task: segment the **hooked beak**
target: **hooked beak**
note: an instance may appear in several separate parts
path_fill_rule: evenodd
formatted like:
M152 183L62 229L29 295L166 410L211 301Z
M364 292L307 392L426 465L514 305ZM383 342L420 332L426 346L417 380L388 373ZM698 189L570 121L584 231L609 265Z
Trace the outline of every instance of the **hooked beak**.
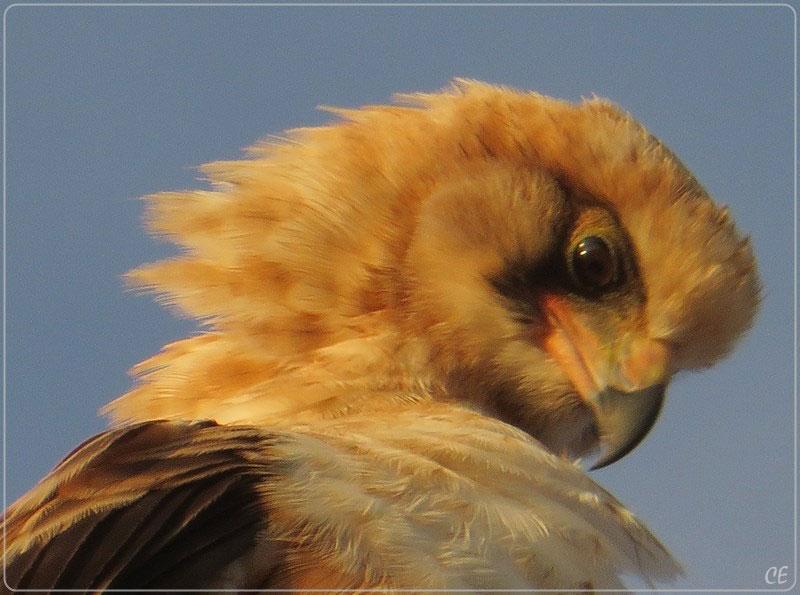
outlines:
M590 469L595 470L614 463L632 451L644 438L656 422L664 401L666 384L658 384L635 392L624 392L608 388L601 392L596 398L596 412L601 438L605 446L605 451Z
M669 371L670 350L661 342L635 336L629 331L617 330L626 340L608 345L573 313L564 301L551 296L542 303L548 315L552 331L544 340L544 348L557 362L582 398L593 410L603 453L590 470L599 469L617 461L633 450L644 438L655 424L664 402Z

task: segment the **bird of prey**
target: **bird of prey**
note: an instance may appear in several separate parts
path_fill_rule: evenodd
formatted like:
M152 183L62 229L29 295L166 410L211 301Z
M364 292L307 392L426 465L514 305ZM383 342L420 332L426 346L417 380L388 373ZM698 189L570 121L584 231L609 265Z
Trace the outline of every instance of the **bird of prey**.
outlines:
M176 258L135 269L128 279L204 325L204 332L170 344L133 369L138 381L132 390L106 407L112 427L82 444L3 515L5 585L31 589L155 589L434 590L623 588L625 576L655 584L676 578L681 567L641 522L583 471L582 461L596 455L595 468L617 461L640 442L656 420L670 379L678 371L706 368L725 356L752 323L761 291L751 244L675 155L633 118L605 99L591 98L575 103L462 79L440 93L401 95L394 104L339 110L328 126L295 130L251 148L245 159L205 165L211 189L159 194L149 198L149 228L184 248Z

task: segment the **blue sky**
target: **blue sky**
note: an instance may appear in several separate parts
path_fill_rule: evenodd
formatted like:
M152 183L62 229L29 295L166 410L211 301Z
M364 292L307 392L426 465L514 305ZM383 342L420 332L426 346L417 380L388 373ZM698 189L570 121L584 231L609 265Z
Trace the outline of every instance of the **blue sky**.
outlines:
M770 566L793 566L793 337L794 15L787 6L753 6L299 7L12 7L6 14L6 342L6 492L9 503L22 494L76 444L105 426L96 409L131 386L126 370L167 343L196 330L191 321L177 319L150 299L124 290L119 276L132 267L173 253L172 247L147 237L140 226L143 194L203 186L195 166L212 160L237 158L244 147L287 128L324 123L330 117L314 108L320 104L347 106L388 101L393 92L437 90L457 75L525 88L572 100L593 94L609 97L633 113L678 153L718 201L728 204L742 229L752 236L765 284L763 307L755 326L732 357L707 372L682 375L673 383L662 418L644 444L621 462L591 475L639 515L685 565L688 575L675 586L686 588L765 588L764 575Z

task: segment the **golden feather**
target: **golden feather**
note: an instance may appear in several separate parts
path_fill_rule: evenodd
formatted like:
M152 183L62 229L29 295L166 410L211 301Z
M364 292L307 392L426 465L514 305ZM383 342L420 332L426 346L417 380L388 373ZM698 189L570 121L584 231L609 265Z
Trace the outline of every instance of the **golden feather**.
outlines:
M752 248L683 164L639 123L607 101L594 98L575 103L459 79L442 93L397 96L400 105L331 110L339 119L328 126L295 130L251 148L246 159L205 165L211 190L161 193L148 198L147 227L183 248L180 256L131 271L127 280L206 325L203 334L177 341L134 368L135 388L104 408L116 428L84 446L5 514L14 578L22 585L122 586L199 586L191 563L167 566L182 542L197 544L199 522L218 541L204 575L210 587L328 589L622 588L621 575L634 574L650 582L674 579L680 568L644 526L570 460L612 443L603 465L629 452L653 424L671 374L716 363L753 323L760 289ZM135 516L147 532L161 509L173 510L175 547L159 540L151 548L120 529ZM127 563L96 559L92 576L76 569L86 550L58 545L78 531L97 553L127 538ZM225 533L222 506L247 529L239 539ZM114 459L136 461L130 478L118 477ZM60 571L45 572L39 560L58 558ZM187 458L207 461L207 471L192 470ZM86 485L121 480L120 490ZM170 503L178 497L197 502L194 508Z

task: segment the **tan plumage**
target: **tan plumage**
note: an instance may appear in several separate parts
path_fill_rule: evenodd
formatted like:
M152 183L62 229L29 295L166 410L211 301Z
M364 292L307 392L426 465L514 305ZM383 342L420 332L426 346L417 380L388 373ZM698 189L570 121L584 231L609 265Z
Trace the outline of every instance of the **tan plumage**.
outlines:
M668 553L632 515L569 460L606 445L605 464L623 455L641 439L658 414L664 386L677 370L707 367L727 353L755 316L759 287L751 248L684 166L639 124L608 102L594 99L577 104L462 80L441 94L401 96L406 105L334 110L343 120L326 127L296 130L287 139L253 147L247 160L204 166L214 190L151 196L149 226L186 249L181 257L134 270L129 279L206 324L208 332L173 343L135 368L138 386L106 408L116 427L79 449L6 513L8 577L21 586L352 589L617 588L624 573L667 582L680 570Z

